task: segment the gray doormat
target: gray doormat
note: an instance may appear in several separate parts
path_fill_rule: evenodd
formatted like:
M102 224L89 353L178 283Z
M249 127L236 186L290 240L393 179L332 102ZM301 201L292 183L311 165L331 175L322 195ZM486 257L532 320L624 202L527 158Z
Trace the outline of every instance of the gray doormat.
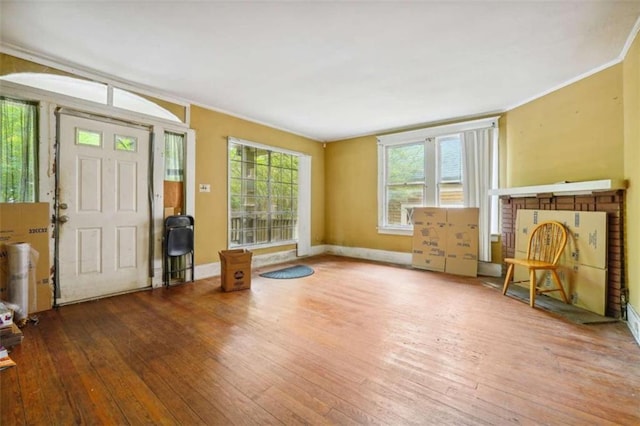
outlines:
M545 295L536 295L535 303L535 307L541 309L557 314L572 322L579 324L594 324L618 322L618 319L609 317L602 316L573 305L563 303L563 302ZM511 283L507 292L507 297L513 297L529 304L529 289ZM503 281L497 282L497 278L492 278L482 277L484 284L502 291Z
M288 279L299 278L311 275L315 272L313 269L305 265L297 265L273 271L260 274L261 277L276 279Z

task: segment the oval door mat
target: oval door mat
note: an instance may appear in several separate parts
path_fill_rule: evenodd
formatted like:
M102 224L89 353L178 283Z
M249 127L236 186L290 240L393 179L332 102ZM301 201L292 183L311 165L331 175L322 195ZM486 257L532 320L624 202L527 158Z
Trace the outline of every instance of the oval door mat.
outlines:
M307 266L303 265L297 265L289 267L260 274L261 277L277 279L288 279L299 278L311 275L315 272L313 269Z

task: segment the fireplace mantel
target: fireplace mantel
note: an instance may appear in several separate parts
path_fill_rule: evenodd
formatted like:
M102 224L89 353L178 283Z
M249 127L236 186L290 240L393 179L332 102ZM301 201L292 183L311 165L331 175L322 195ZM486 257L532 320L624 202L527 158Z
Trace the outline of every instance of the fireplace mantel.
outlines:
M610 191L618 190L627 188L627 181L618 179L606 179L598 180L577 182L557 183L553 184L519 187L495 189L489 191L489 195L507 196L515 198L522 197L531 197L541 194L558 196L587 195L597 192Z

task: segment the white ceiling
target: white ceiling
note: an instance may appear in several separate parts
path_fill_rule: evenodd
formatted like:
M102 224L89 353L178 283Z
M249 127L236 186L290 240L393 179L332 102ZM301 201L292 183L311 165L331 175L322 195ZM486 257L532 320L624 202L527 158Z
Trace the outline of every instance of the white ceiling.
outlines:
M0 41L5 51L26 52L116 80L323 141L334 140L509 109L588 73L620 60L623 49L640 15L640 1L561 1L363 2L359 1L275 2L195 2L175 1L43 1L1 1L0 6Z

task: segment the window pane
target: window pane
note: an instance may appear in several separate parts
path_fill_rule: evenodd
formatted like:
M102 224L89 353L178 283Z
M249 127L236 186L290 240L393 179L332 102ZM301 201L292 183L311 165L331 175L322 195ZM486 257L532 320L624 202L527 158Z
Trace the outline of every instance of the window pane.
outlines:
M460 135L454 135L441 138L438 138L440 170L440 176L439 180L442 182L460 182L462 179L462 159Z
M237 144L231 143L229 143L229 160L232 161L241 161L242 159L242 146Z
M271 181L274 182L278 182L276 183L282 182L282 171L280 168L272 167L271 170Z
M269 151L267 150L261 149L257 149L256 154L256 163L264 165L268 165L269 163Z
M241 212L243 211L242 204L242 200L241 196L237 195L232 195L230 198L230 202L232 213L235 212Z
M412 208L424 205L424 184L416 184L414 185L404 185L387 187L387 224L391 226L406 226L411 225L411 218Z
M102 133L98 132L76 128L76 144L81 145L85 145L99 147L102 145Z
M36 188L37 176L36 172L37 158L38 126L37 105L31 103L5 98L0 98L0 202L36 202Z
M238 178L242 177L242 163L238 161L230 161L230 174L232 178Z
M255 185L255 194L261 196L267 197L269 194L269 183L266 181L257 181Z
M439 206L446 207L463 207L464 203L463 188L462 183L441 183L438 185L439 189Z
M269 180L269 169L268 165L258 164L256 167L256 179L261 181L266 182Z
M115 135L115 148L116 150L133 152L137 151L137 138L127 136Z
M403 183L424 181L425 177L424 143L387 147L387 183Z

